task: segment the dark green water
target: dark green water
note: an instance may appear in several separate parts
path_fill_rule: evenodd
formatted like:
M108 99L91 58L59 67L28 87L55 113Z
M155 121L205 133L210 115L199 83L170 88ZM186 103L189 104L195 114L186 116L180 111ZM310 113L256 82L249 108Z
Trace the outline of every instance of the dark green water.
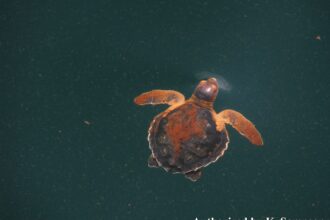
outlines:
M0 28L0 91L1 95L0 166L0 219L42 219L194 219L246 217L284 216L288 218L330 218L329 162L330 150L329 128L330 68L330 4L326 1L181 1L129 1L120 3L113 1L12 1L1 1ZM160 169L147 168L147 159L150 153L146 137L149 124L153 117L167 107L135 106L131 100L139 93L153 89L172 89L180 91L188 98L199 80L195 74L201 71L210 71L220 74L232 85L232 92L220 92L215 107L217 111L227 108L238 110L255 123L264 138L265 146L261 148L254 147L233 129L229 128L231 141L228 151L218 162L206 168L201 179L193 184L182 176L169 174Z

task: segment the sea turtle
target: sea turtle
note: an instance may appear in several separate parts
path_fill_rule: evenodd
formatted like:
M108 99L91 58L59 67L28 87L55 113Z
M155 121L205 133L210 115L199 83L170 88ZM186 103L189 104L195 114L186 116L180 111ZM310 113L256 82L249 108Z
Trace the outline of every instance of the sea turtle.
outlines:
M260 146L264 144L260 134L253 124L241 114L236 111L228 109L217 114L213 108L213 104L219 91L219 86L216 78L208 78L210 79L200 81L191 97L187 101L182 93L171 90L153 90L149 92L143 93L135 98L134 101L137 105L146 105L169 104L169 108L155 117L151 123L148 136L149 146L152 152L148 160L149 167L162 167L167 171L173 173L183 173L189 180L196 181L201 177L201 169L206 166L218 160L224 153L227 148L229 141L228 134L225 125L228 124L235 128L239 133L247 138L251 143Z

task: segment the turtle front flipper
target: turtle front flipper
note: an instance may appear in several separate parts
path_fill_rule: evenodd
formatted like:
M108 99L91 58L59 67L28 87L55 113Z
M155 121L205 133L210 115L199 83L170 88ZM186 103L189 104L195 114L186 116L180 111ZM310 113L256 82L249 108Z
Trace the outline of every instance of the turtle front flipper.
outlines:
M166 104L171 105L183 103L185 99L184 95L179 92L171 90L154 90L147 92L140 95L135 98L134 101L137 105L144 105L151 104L149 105Z
M257 146L263 145L263 141L261 136L257 129L255 127L253 123L246 118L240 113L236 111L228 109L223 111L216 115L217 128L220 132L224 128L225 124L229 124L234 128L242 135L248 139L252 144L259 145Z

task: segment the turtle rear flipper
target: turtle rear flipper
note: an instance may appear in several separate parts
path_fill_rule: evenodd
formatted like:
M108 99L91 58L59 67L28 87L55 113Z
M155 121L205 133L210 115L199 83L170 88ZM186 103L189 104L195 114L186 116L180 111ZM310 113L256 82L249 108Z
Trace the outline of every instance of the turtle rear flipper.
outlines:
M202 173L200 169L199 170L193 171L186 173L185 172L185 177L190 180L194 182L196 181L201 177Z
M150 154L148 161L148 166L152 168L158 168L159 166L159 165L155 158L151 155Z

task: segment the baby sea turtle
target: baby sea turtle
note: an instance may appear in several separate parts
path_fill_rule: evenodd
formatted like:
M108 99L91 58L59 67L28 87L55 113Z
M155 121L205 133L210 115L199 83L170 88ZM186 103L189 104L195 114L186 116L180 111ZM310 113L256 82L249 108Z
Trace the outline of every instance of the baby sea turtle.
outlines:
M148 139L151 152L148 162L149 167L163 167L166 171L174 173L183 173L189 180L196 181L201 177L201 169L218 160L224 153L228 146L229 140L228 134L225 125L228 124L235 128L239 133L247 138L251 143L260 146L264 144L260 134L253 124L241 114L236 111L228 109L217 114L213 108L213 104L219 91L219 86L215 78L210 78L207 80L201 80L191 97L187 101L181 93L171 90L153 90L142 94L135 98L134 102L138 105L146 105L169 104L169 108L155 117L150 125Z

